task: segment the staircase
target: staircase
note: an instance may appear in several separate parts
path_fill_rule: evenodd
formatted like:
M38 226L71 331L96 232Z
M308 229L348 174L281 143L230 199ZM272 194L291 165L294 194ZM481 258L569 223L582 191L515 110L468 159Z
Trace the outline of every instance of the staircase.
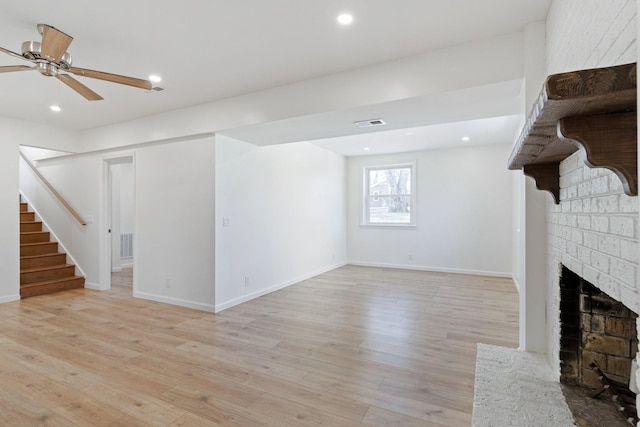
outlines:
M21 298L47 294L69 289L84 288L85 278L75 275L75 266L66 262L66 254L58 251L58 243L50 240L50 233L42 230L42 221L36 221L34 212L28 212L28 204L20 201L20 294Z

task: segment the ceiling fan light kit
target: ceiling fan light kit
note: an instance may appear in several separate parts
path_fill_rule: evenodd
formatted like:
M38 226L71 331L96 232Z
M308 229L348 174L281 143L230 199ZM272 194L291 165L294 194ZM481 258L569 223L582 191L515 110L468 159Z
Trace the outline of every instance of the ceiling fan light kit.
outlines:
M38 24L37 28L42 37L42 42L27 41L22 44L21 55L10 50L0 47L0 51L17 58L32 62L33 66L18 65L14 66L0 66L0 73L31 70L36 70L43 75L56 78L89 101L102 100L102 97L74 78L69 74L97 79L109 82L121 84L148 90L152 90L152 83L148 80L142 79L105 72L86 69L72 66L72 56L66 51L74 38L53 27L45 24Z

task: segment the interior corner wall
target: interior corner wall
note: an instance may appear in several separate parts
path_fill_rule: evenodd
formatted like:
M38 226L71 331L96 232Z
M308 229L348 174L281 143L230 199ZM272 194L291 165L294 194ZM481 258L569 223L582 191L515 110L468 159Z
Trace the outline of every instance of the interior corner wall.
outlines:
M491 145L486 145L375 156L352 157L348 159L348 259L350 264L508 277L512 277L513 205L513 177L505 165L511 149L510 143ZM365 166L403 163L415 162L417 178L417 225L415 229L381 228L364 227L360 225L362 204L363 170Z
M135 232L137 237L134 243L134 296L214 312L215 302L215 150L213 137L138 148L135 152Z
M19 185L18 161L19 155L19 138L13 130L13 120L0 118L0 278L0 303L19 299L19 212L18 207Z
M346 230L345 157L308 143L284 144L260 147L218 134L216 141L216 311L220 311L346 264Z

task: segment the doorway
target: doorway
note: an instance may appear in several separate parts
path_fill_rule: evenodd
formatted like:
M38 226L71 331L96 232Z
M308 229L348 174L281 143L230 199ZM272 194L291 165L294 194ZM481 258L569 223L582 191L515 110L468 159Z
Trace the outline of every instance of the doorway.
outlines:
M133 273L134 257L135 192L134 187L134 167L133 156L127 156L109 159L105 161L106 178L106 237L107 249L105 253L108 259L104 263L108 271L107 277L109 282L107 288L118 289L133 295L134 277Z

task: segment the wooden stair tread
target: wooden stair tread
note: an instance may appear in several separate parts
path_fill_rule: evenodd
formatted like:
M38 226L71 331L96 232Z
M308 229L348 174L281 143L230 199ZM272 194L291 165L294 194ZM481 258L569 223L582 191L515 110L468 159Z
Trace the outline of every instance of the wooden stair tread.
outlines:
M61 264L50 266L39 267L26 269L22 269L21 268L20 273L33 273L41 271L53 270L58 269L62 269L70 267L76 267L74 266L76 265L64 263L66 264Z
M50 253L37 255L29 255L21 256L20 258L21 260L28 259L33 259L46 257L50 257L63 255L67 255L63 252L54 252Z
M49 241L45 242L39 242L25 243L21 243L20 246L41 246L46 245L57 244L57 242L53 241Z
M71 280L77 280L81 279L84 280L84 277L80 276L77 276L73 275L75 276L70 276L68 277L37 282L27 284L23 284L20 286L21 288L36 287L51 284L55 284Z

